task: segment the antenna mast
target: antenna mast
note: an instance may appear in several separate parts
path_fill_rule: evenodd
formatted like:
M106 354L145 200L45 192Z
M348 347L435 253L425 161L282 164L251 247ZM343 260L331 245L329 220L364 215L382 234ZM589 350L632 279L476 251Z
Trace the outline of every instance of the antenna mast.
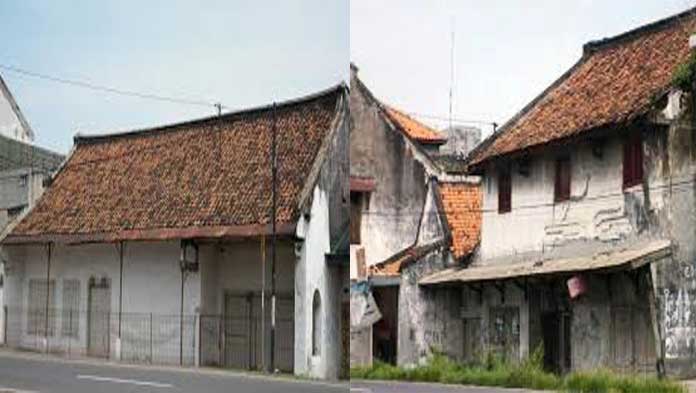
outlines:
M450 133L452 129L453 105L453 96L454 74L454 65L455 43L455 19L452 15L451 22L451 40L450 63L450 75L449 98L449 118L448 118Z

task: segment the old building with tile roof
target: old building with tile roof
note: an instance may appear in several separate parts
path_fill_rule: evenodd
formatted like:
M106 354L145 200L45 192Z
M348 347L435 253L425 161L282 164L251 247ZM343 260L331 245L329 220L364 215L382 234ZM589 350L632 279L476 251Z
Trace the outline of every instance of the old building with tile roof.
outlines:
M467 265L424 270L414 268L405 272L418 281L418 289L428 293L422 312L435 314L451 308L459 310L458 316L434 323L423 317L414 324L425 324L424 347L436 345L458 349L451 355L466 361L476 361L482 353L492 353L511 361L518 361L543 347L545 368L561 373L601 368L630 373L644 373L693 378L696 331L687 315L696 315L693 304L683 300L694 297L694 277L690 273L696 266L696 219L693 214L696 198L693 185L696 169L694 137L694 80L679 80L680 74L693 75L694 53L692 33L696 32L696 10L691 10L603 40L588 43L580 60L476 149L468 159L468 173L481 176L481 229L479 246Z
M305 97L206 118L151 128L103 135L75 136L73 149L36 205L2 241L8 273L5 305L11 310L8 320L8 346L18 348L66 353L72 352L132 362L279 370L329 380L347 375L347 335L348 227L348 90L344 84ZM154 337L142 329L142 318L153 314L150 324ZM100 322L86 316L108 315L114 324ZM145 341L150 348L148 355L142 352ZM271 322L278 321L271 336ZM59 326L66 334L56 335ZM242 325L256 328L239 330Z

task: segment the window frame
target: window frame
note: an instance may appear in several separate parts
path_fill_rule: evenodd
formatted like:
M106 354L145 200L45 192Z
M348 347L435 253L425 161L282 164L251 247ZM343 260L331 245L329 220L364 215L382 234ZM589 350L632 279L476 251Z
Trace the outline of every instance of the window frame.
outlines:
M570 201L572 185L572 163L569 155L564 155L556 158L554 162L554 202L557 203Z
M312 356L321 356L321 339L322 325L321 321L322 317L322 304L321 294L317 288L314 292L312 300Z
M498 213L503 214L511 212L512 208L512 172L510 166L509 166L499 168L497 175L498 208Z
M644 170L643 166L644 162L644 158L642 134L637 132L627 136L623 141L622 146L623 155L622 166L622 186L623 190L642 184L643 180Z

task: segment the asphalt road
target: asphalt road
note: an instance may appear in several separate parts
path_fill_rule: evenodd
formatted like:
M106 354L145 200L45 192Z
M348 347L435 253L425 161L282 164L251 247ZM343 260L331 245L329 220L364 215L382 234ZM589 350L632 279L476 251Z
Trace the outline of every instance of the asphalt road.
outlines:
M63 393L250 393L321 393L348 392L348 384L313 382L303 381L290 378L274 377L218 371L147 367L138 367L78 361L70 361L19 354L8 353L0 353L0 393L10 392Z
M516 389L509 389L467 386L448 385L434 384L408 383L394 382L378 382L356 381L351 381L350 388L350 393L524 393L533 393L533 391Z

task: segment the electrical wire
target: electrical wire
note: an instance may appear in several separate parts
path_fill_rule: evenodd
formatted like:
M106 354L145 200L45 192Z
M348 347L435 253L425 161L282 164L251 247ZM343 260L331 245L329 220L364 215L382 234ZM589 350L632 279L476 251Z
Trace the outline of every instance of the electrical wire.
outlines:
M119 95L179 104L191 105L214 108L218 110L225 109L230 109L220 104L210 101L176 97L166 96L158 94L141 92L116 88L114 87L95 84L89 82L55 76L31 71L25 69L4 64L0 64L0 69L12 72L21 75L45 80L53 82L98 91Z
M598 202L606 199L622 197L626 193L622 191L620 192L615 192L595 195L568 202L548 202L536 204L513 206L510 211L516 211L558 206L558 208L573 202L586 205L589 202ZM395 212L368 210L361 213L364 215L370 216L399 217L409 217L438 216L446 213L442 212L437 212L425 213L417 211ZM693 188L687 188L681 189L680 186L694 185L696 180L690 179L688 180L648 187L648 191L658 191L668 189L673 193L689 191L693 192ZM473 209L469 207L456 208L457 212L480 213L497 213L498 209Z

